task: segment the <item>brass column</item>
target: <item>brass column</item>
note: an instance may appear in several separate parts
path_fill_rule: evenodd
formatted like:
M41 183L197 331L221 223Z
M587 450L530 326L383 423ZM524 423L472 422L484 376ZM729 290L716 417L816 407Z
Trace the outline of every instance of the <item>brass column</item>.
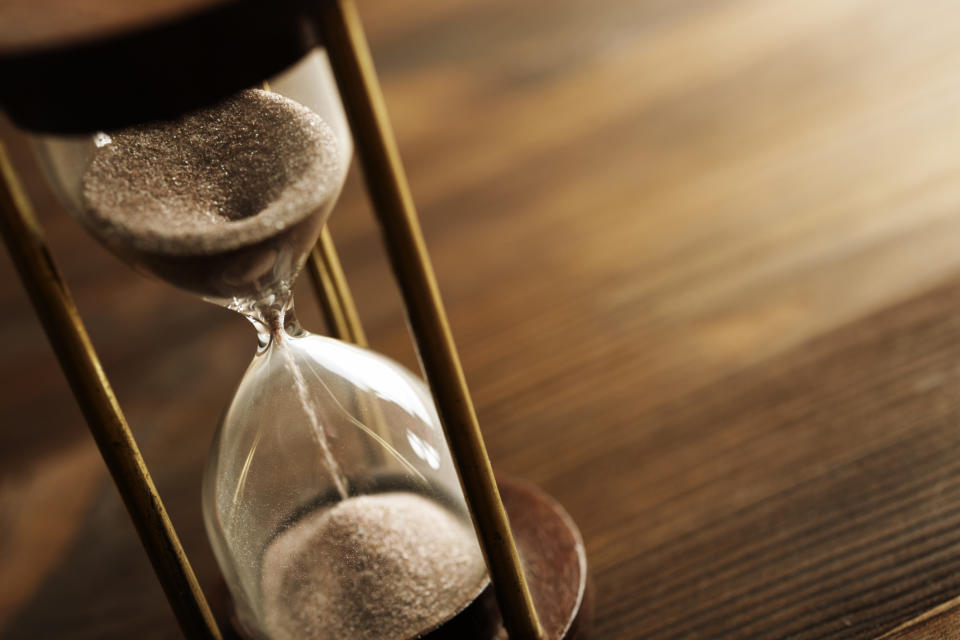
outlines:
M4 148L0 143L0 229L12 258L104 460L116 485L184 635L191 639L220 639L221 635L124 417L86 332L69 292L47 248L45 239L26 194L19 182Z
M535 640L543 634L528 588L486 450L446 316L390 124L362 26L352 0L335 0L318 3L318 22L356 142L356 147L393 269L404 298L407 314L454 460L492 580L505 626L512 640Z
M328 226L324 225L316 246L312 249L307 266L320 304L323 317L331 334L338 339L364 347L368 346L366 335L362 327L355 304L340 263Z

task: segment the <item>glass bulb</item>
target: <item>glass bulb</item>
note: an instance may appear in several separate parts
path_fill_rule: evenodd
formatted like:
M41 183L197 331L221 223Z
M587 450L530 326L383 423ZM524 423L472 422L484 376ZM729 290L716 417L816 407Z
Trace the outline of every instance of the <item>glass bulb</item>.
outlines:
M486 572L430 394L423 383L400 365L369 350L301 331L286 313L286 330L273 334L251 363L218 430L204 480L204 510L209 536L221 565L236 568L234 596L240 621L248 633L273 638L408 638L436 627L467 606L486 587Z
M60 197L81 222L112 251L135 267L226 307L248 308L285 294L303 264L345 181L353 146L325 53L316 48L289 70L218 105L186 115L179 120L77 137L41 137L36 140L42 165Z

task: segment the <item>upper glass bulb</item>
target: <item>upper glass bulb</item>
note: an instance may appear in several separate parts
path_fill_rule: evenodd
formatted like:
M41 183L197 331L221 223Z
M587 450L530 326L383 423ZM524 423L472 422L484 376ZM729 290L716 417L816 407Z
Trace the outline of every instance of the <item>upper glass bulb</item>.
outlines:
M219 104L192 112L174 121L154 123L79 137L44 137L37 139L42 161L64 201L85 226L110 249L136 267L225 306L249 307L285 295L303 264L343 187L352 151L351 140L326 57L316 49L293 68L258 87L245 90Z

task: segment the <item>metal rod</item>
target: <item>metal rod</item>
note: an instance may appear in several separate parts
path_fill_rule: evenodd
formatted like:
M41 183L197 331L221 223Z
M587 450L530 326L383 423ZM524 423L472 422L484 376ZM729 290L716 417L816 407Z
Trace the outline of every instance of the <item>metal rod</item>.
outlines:
M318 2L318 22L356 142L375 213L379 220L392 266L398 280L415 340L446 434L492 580L505 627L513 640L534 640L543 634L528 588L487 454L435 279L360 20L352 0Z
M358 314L353 297L341 265L329 228L325 225L321 230L321 234L308 259L308 268L327 328L333 337L365 348L369 345ZM362 422L390 445L394 445L391 432L386 428L380 405L359 393L355 400L357 411ZM382 464L386 459L383 450L373 442L367 439L366 446L369 461L374 464Z
M337 338L364 347L369 345L359 317L352 294L348 285L328 227L324 226L317 244L311 252L308 263L308 268L325 321L332 335Z
M192 639L220 639L221 635L120 408L88 337L72 298L47 248L43 233L4 147L0 144L0 226L8 249L105 462L119 491L184 635Z

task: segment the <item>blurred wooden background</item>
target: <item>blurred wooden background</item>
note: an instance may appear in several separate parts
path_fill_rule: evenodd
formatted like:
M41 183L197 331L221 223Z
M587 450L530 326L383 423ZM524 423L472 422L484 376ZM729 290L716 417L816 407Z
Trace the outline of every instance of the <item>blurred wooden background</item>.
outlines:
M595 638L865 638L950 637L960 625L949 604L924 619L917 616L960 595L960 107L960 6L951 1L778 0L414 1L359 0L386 96L495 469L534 480L561 501L581 527L597 592ZM5 252L0 252L0 633L3 638L174 638L179 633ZM201 524L199 490L202 465L218 419L255 348L247 321L133 273L89 239L40 185L23 142L4 124L0 132L18 154L56 255L203 585L212 589L218 576ZM413 367L416 363L358 174L354 172L331 224L373 346ZM322 329L305 277L297 301L305 327Z

